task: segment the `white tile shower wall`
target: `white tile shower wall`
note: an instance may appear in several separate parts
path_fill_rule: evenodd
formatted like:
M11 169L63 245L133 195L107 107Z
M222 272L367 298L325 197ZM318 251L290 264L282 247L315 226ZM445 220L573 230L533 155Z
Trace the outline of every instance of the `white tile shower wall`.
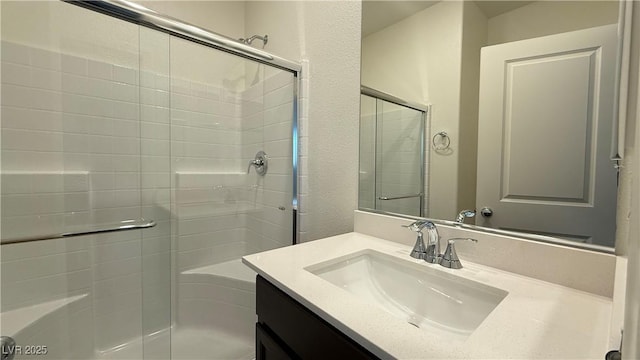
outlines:
M175 300L174 296L175 292L173 273L174 264L173 239L173 225L171 201L171 187L170 156L171 152L169 127L170 123L170 39L169 35L145 28L139 28L140 55L139 59L140 109L140 151L142 162L140 177L142 216L156 221L156 227L142 231L141 298L142 334L149 335L167 328L173 323L171 307ZM170 354L170 343L162 342L149 343L149 337L144 337L144 353Z
M175 78L171 78L171 153L173 160L173 171L197 171L210 172L213 168L217 172L238 172L241 167L241 141L240 100L237 95L215 86Z
M425 188L421 190L420 185L420 177L421 165L419 156L421 147L420 129L421 115L418 111L395 107L381 112L376 122L376 114L361 115L361 123L359 185L359 208L376 208L375 196L396 196L426 192L428 182L425 180ZM377 202L377 208L380 210L419 216L419 198L414 198ZM380 107L389 104L378 99ZM372 98L362 97L369 102L376 101ZM426 157L430 154L426 148ZM366 111L371 109L362 109Z
M264 80L239 93L218 90L223 100L202 116L194 115L198 102L188 99L185 88L213 89L208 85L185 81L180 81L175 90L185 93L182 101L187 105L175 114L182 117L178 125L172 125L173 133L179 132L186 139L185 144L192 144L197 140L204 146L190 153L191 157L198 155L202 158L216 154L215 149L211 152L208 146L223 141L218 150L225 149L227 163L220 163L214 158L207 164L180 164L180 157L173 167L187 170L176 170L176 212L178 220L178 266L181 271L238 258L243 255L291 244L291 186L292 182L291 161L291 149L293 76L288 72L267 70ZM264 177L257 175L253 167L247 175L247 165L261 149L269 155L268 172ZM189 129L195 125L213 129L206 134L201 129ZM221 104L233 104L234 113ZM204 97L212 94L200 92Z
M6 239L60 233L69 226L88 221L90 213L90 195L87 172L67 173L42 172L38 173L20 172L2 172L2 238ZM1 309L5 311L54 299L85 293L90 289L90 275L89 248L86 241L75 240L56 240L44 243L40 247L35 243L7 245L2 248L2 286L7 290L2 298Z
M2 42L2 72L2 92L2 237L25 235L40 235L63 230L140 218L140 139L138 70L86 58L53 52L13 43ZM95 328L94 339L98 349L110 348L141 334L140 318L141 304L141 244L139 231L126 232L3 246L2 256L3 278L3 294L2 311L48 300L84 293L90 294Z
M212 264L239 257L246 252L244 221L245 213L253 206L244 202L243 191L256 191L249 187L242 172L243 164L241 137L241 99L239 94L212 84L172 77L170 81L171 101L170 107L171 119L171 168L175 189L173 210L176 216L176 265L179 272L200 266ZM178 288L178 299L183 299Z
M249 239L257 245L255 251L262 251L289 245L292 241L292 175L292 153L293 95L295 77L291 73L273 68L266 68L264 72L264 80L243 92L243 139L244 153L250 160L259 149L265 151L269 157L269 171L263 178L252 171L249 177L251 184L258 187L256 202L261 205L257 211L249 214L247 226Z
M375 99L369 97L361 96L361 100L363 104L361 108L360 128L359 145L359 170L358 203L359 208L364 208L375 209L375 146L376 140L375 129L375 125L376 114L364 114L364 112L371 111L375 111Z
M258 204L244 201L244 192L254 192L258 190L247 185L247 175L238 173L234 174L202 173L204 172L188 173L177 172L176 206L175 204L178 231L177 254L178 270L182 271L201 266L213 264L237 258L247 253L247 247L251 245L246 242L245 218L247 213L256 210Z
M171 228L186 240L177 255L181 269L224 260L247 253L288 245L291 237L290 144L292 105L292 76L267 73L267 79L244 92L235 94L216 87L169 77L168 68L148 71L143 57L140 63L144 71L6 42L2 46L3 80L2 89L2 139L3 203L3 231L29 229L38 234L51 228L50 223L32 226L36 215L43 219L44 206L37 206L30 200L16 203L20 190L31 199L62 198L63 210L51 215L54 224L75 225L113 222L142 216L159 222L153 230L137 231L3 247L2 262L9 265L27 260L40 264L74 264L72 270L58 275L15 280L12 284L25 285L3 298L3 310L78 293L90 293L96 327L94 336L97 349L107 349L168 324L152 314L166 314L166 301L142 302L142 284L147 298L165 299L170 296ZM269 176L244 175L235 195L238 204L254 204L249 216L243 211L216 217L179 217L172 228L171 201L172 173L183 172L203 173L206 181L210 171L238 173L244 172L260 143L271 157ZM198 241L203 241L211 230L225 233L220 244L206 244L225 248L210 257L198 257ZM199 189L185 188L183 177L178 193L183 201ZM168 51L168 41L157 40L153 46ZM210 195L226 192L208 182ZM55 268L41 267L45 274L56 274ZM252 120L259 124L258 138L253 138L255 130ZM145 322L133 321L145 311ZM4 174L12 174L12 178L5 182ZM50 188L57 183L63 184L63 188ZM2 276L18 273L8 270ZM286 205L286 212L276 209Z
M175 325L189 327L224 328L225 333L232 333L251 342L255 320L255 284L225 276L184 274L188 270L238 259L244 255L291 244L292 234L291 192L292 182L291 162L292 157L293 75L286 72L267 69L261 64L256 70L264 79L239 92L233 92L208 85L189 81L172 79L172 91L181 91L183 95L175 105L183 108L172 110L172 139L181 136L184 152L175 154L172 150L175 191L173 208L176 216L177 296ZM264 177L257 175L255 168L247 169L249 163L261 149L269 155L268 172ZM198 107L203 101L208 102L208 108ZM186 88L192 89L188 96ZM215 101L206 100L213 97Z
M381 167L377 170L376 185L380 192L379 196L393 197L414 194L422 192L420 180L421 166L420 151L421 147L420 128L421 113L414 110L402 108L392 104L391 109L384 109L379 115L377 140L378 144L376 151L380 158L376 165ZM420 211L420 203L419 198L402 199L380 202L379 209L387 211L418 216ZM381 106L388 105L385 101Z
M301 62L301 71L299 75L298 108L298 128L299 140L298 151L299 155L298 160L298 222L297 226L298 232L298 242L304 242L312 240L309 236L310 226L308 218L309 209L306 203L309 196L309 152L309 102L310 88L309 84L310 80L310 64L308 59L303 58Z

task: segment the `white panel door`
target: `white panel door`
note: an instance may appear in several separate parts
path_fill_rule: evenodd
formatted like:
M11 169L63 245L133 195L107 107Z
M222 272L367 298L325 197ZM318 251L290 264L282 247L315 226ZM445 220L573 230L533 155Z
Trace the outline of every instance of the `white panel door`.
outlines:
M478 216L477 225L549 235L576 241L613 246L615 229L616 191L616 172L609 158L611 142L617 33L615 25L599 27L482 48L481 63L478 156L477 209L488 207L494 211L491 217Z

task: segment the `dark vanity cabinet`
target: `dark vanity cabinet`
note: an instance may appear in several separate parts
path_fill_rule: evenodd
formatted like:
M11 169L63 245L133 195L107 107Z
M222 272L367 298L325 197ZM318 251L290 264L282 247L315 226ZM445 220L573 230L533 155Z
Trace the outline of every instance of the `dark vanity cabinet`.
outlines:
M352 360L363 359L378 359L377 357L348 337L314 313L262 277L258 275L256 281L256 311L259 319L256 325L256 360L295 359L348 359Z

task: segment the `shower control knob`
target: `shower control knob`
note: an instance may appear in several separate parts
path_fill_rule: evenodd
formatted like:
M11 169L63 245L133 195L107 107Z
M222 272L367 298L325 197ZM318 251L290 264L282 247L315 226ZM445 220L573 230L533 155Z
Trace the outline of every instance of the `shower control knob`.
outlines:
M267 154L263 151L258 151L256 154L254 159L250 161L247 170L247 174L249 174L251 167L255 167L257 175L263 176L267 173L268 165L268 158Z
M480 212L483 217L491 217L493 214L493 210L491 208L487 207L483 207Z

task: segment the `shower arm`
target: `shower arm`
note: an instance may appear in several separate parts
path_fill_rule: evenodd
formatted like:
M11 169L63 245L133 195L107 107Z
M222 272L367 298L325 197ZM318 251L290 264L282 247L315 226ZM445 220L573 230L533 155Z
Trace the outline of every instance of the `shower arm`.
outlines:
M264 36L254 35L248 38L240 38L239 41L245 43L243 44L251 45L254 40L257 39L262 41L263 43L263 47L261 48L264 48L268 42L268 36L266 33Z

